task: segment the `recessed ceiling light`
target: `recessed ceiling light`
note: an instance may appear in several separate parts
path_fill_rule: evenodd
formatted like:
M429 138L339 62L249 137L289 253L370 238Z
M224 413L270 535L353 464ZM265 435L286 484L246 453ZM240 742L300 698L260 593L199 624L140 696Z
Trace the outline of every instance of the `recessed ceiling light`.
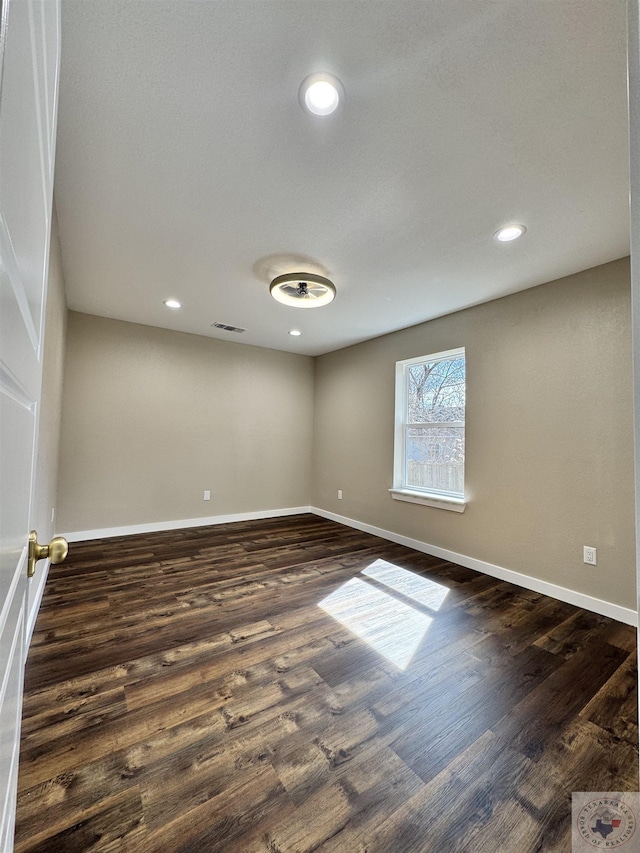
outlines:
M180 302L178 300L174 299L168 299L163 301L166 307L173 309L178 309L182 307Z
M302 107L306 111L319 116L328 116L343 106L345 97L344 86L338 78L328 73L320 72L308 76L301 85L299 92L299 99Z
M334 284L328 279L318 275L301 272L295 272L276 277L270 284L270 293L275 300L285 305L298 308L314 308L326 305L334 300L336 292Z
M500 229L494 234L494 238L498 241L503 242L510 242L522 236L526 231L526 227L519 224L506 226Z
M289 335L294 336L301 336L301 331L296 329L293 329L289 331Z

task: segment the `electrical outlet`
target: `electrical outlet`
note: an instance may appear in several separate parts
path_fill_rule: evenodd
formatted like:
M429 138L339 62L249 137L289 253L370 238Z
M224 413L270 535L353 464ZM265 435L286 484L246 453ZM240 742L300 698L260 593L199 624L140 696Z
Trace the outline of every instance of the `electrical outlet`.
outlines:
M209 501L211 498L211 491L209 490L205 490L204 493L203 500L205 501Z
M597 565L597 551L595 547L588 546L584 546L583 551L583 559L585 564L593 565Z
M343 491L340 489L338 489L337 494L337 498L340 500L344 499L343 498Z

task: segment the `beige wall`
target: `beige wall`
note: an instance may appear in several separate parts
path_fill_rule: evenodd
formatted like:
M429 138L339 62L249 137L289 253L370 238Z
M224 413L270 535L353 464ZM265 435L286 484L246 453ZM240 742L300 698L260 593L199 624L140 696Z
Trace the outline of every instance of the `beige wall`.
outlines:
M311 466L310 448L313 419L313 360L307 357L70 312L68 326L59 494L59 525L69 532L309 505ZM211 501L203 501L203 490L211 489Z
M57 221L54 210L51 239L46 309L46 319L44 343L42 389L39 418L38 452L36 466L36 483L34 498L33 526L38 531L40 543L48 542L59 529L59 525L51 519L52 509L57 507L58 459L61 418L64 355L67 309L60 255ZM45 562L38 563L35 579L29 584L30 608L30 625L35 617L32 608L38 599Z
M625 259L320 357L316 362L313 504L322 509L628 607L635 609L634 520L630 290L629 260ZM469 501L464 514L391 500L388 490L392 484L395 361L466 346L468 389L466 487ZM598 548L598 567L586 567L581 559L583 544ZM344 499L337 501L337 489L343 489Z

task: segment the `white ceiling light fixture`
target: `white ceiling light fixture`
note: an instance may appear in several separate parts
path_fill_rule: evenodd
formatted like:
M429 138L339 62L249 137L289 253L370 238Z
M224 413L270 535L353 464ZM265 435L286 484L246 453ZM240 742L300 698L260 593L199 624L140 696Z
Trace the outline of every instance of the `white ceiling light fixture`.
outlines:
M301 336L301 331L296 329L293 329L289 331L289 335L297 337L297 336Z
M299 90L299 98L301 106L305 111L318 116L326 116L335 112L343 107L345 98L345 91L342 82L334 75L324 72L319 72L308 76L302 83Z
M334 284L328 279L322 276L301 272L295 272L276 277L270 284L270 293L275 300L287 306L299 308L317 308L331 303L335 297L336 291Z
M520 224L514 224L503 227L496 232L495 233L493 238L500 242L509 242L517 239L523 235L527 230L525 226Z
M178 309L182 307L181 303L178 300L174 299L168 299L164 300L164 305L169 308L174 309Z

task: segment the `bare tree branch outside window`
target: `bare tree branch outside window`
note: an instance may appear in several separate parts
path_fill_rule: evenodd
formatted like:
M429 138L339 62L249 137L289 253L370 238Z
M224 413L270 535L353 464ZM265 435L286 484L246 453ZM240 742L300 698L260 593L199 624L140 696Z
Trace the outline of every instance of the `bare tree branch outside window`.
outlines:
M464 434L465 396L466 388L464 355L430 361L420 362L407 366L405 447L406 487L463 496L464 488L465 438Z

